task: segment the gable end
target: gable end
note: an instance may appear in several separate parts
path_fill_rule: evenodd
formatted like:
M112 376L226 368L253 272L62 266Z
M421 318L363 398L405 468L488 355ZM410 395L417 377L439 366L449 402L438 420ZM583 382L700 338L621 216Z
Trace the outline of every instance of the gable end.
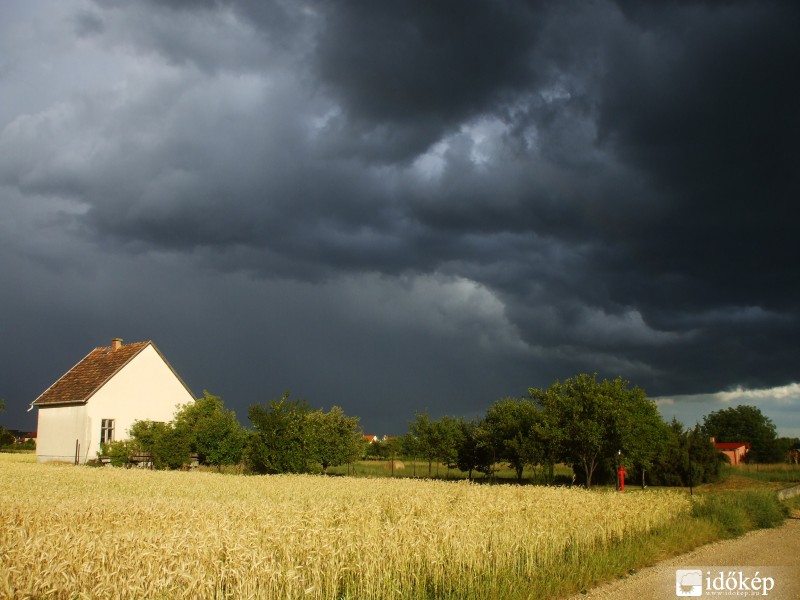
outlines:
M151 341L133 343L118 347L110 346L96 348L54 383L35 400L31 404L31 408L35 406L40 407L84 404L115 375L149 345L152 345L161 358L166 361Z

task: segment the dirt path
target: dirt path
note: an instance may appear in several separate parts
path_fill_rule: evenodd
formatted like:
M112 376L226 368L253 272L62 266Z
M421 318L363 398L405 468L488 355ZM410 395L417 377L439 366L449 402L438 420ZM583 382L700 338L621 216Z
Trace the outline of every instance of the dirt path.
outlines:
M778 528L751 532L739 538L706 545L691 552L662 562L652 567L645 568L633 575L621 580L590 590L588 594L574 596L573 599L634 600L659 600L680 598L676 586L676 570L701 570L702 583L700 588L684 588L684 596L690 593L703 598L719 598L764 597L774 600L800 600L800 518L794 517ZM730 594L725 591L714 592L712 587L722 585L739 590L739 571L743 577L768 577L774 579L774 588L765 595L754 591ZM735 587L731 578L726 585L719 577L721 570L727 579L732 574L736 579ZM756 584L763 593L764 585L757 581ZM753 587L750 579L748 587Z

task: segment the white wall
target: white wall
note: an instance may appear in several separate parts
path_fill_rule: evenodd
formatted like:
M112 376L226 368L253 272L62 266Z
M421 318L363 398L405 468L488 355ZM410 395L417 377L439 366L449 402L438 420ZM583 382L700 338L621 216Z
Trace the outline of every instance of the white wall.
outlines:
M85 406L73 407L39 407L39 426L37 444L37 458L40 462L48 460L74 460L75 450L75 439L79 439L81 446L81 462L95 458L100 448L101 423L103 419L114 419L114 440L128 439L128 431L135 420L170 422L179 406L195 400L153 347L149 345L136 356L89 399Z
M44 408L38 408L38 419L36 453L38 462L57 461L74 462L76 453L76 440L78 443L78 448L81 463L85 462L88 450L88 441L90 433L86 417L86 405L73 405ZM96 455L91 453L90 459Z

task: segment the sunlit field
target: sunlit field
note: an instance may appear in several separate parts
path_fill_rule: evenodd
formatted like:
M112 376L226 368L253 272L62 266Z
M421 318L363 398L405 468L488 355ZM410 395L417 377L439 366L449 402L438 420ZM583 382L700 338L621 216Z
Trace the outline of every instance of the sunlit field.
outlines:
M0 597L19 598L445 598L517 598L550 596L569 565L590 564L593 553L665 526L691 510L687 494L662 490L629 493L529 486L491 485L409 479L306 476L238 476L201 472L166 472L35 464L30 456L0 455L0 555L2 559Z

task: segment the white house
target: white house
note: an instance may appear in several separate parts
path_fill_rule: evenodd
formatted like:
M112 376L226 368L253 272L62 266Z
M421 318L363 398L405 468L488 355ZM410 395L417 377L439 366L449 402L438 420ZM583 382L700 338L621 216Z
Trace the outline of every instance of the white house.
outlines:
M37 457L38 462L55 461L66 461L80 464L96 457L101 442L125 439L133 422L139 420L170 422L178 406L194 401L194 395L151 341L139 342L123 345L121 339L115 338L110 346L97 347L30 404L38 408Z

